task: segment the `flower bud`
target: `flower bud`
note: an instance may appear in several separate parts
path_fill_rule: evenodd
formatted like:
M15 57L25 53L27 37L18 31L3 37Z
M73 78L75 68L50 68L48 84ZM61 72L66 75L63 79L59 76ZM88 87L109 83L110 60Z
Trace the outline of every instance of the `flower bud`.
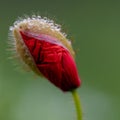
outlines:
M74 52L72 48L71 43L70 41L66 39L66 35L63 33L61 31L60 25L55 24L53 21L46 18L42 18L39 16L34 17L30 18L28 18L15 22L13 27L11 27L11 33L13 37L15 46L16 54L18 54L20 59L33 71L39 75L41 75L48 79L49 81L59 88L64 91L70 91L80 86L81 82L78 73L76 65L74 59Z

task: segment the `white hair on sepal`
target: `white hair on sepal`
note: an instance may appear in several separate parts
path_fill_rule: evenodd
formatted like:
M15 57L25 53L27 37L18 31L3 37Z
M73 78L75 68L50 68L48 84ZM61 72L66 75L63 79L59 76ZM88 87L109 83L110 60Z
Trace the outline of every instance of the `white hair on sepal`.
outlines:
M61 25L57 24L52 20L50 20L50 19L46 17L42 17L38 15L33 14L30 18L28 15L24 15L24 17L18 17L18 20L15 21L13 26L11 28L10 26L10 31L12 31L16 28L19 29L17 28L22 28L23 30L27 30L26 29L31 32L36 33L38 34L42 32L43 33L50 35L50 36L59 38L62 43L68 44L70 43L65 43L64 39L66 39L67 35L67 34L61 31Z
M25 24L28 23L28 27L31 27L29 26L33 27L33 23L38 23L38 26L42 27L46 27L47 28L48 27L49 28L50 26L51 30L60 32L62 35L66 37L66 34L61 32L61 25L54 23L54 21L49 19L46 17L44 17L33 15L30 17L28 15L24 15L23 19L22 17L18 17L18 20L15 21L13 26L9 28L11 29L9 30L12 30L17 27L19 27L17 26L23 23Z
M10 26L8 36L8 42L7 40L8 45L7 43L8 46L6 50L9 54L8 60L12 60L11 61L16 70L23 70L23 67L25 71L31 71L31 70L28 65L25 64L18 53L17 54L16 42L15 38L13 34L13 31L14 27L12 26ZM23 47L25 47L24 44Z

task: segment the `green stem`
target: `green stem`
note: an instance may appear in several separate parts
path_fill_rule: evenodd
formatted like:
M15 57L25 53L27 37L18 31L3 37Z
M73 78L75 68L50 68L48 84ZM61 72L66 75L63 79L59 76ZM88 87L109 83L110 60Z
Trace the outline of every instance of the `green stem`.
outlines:
M74 100L74 102L76 109L77 116L77 120L82 120L82 112L81 108L80 99L78 94L76 90L72 90L71 92Z

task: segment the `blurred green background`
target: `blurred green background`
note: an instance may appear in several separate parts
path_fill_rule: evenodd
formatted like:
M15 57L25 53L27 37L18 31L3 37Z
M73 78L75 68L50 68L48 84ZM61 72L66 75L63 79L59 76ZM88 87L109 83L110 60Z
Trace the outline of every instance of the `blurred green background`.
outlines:
M86 1L78 0L24 0L1 0L0 3L0 120L76 120L76 116L73 101L70 93L64 93L62 92L51 84L45 79L38 77L34 76L34 74L17 69L13 64L16 61L8 59L10 53L5 49L7 49L8 37L9 28L18 17L18 16L22 16L25 14L32 15L32 13L38 13L43 16L47 16L53 19L58 23L63 25L63 29L68 35L69 39L73 39L73 46L76 51L76 60L78 68L82 81L82 86L78 90L81 99L83 111L84 120L120 120L120 0L84 0Z

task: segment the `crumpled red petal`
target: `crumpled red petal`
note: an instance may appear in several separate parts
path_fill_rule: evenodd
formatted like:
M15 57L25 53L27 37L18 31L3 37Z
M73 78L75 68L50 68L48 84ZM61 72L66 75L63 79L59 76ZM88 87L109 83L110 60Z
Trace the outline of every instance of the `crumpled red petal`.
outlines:
M52 37L48 35L42 34L36 35L28 32L24 32L20 31L20 33L24 42L33 58L36 65L39 70L43 75L44 76L52 83L56 86L60 88L61 90L65 91L69 91L74 89L80 86L81 82L78 74L75 62L73 58L69 52L57 39Z

